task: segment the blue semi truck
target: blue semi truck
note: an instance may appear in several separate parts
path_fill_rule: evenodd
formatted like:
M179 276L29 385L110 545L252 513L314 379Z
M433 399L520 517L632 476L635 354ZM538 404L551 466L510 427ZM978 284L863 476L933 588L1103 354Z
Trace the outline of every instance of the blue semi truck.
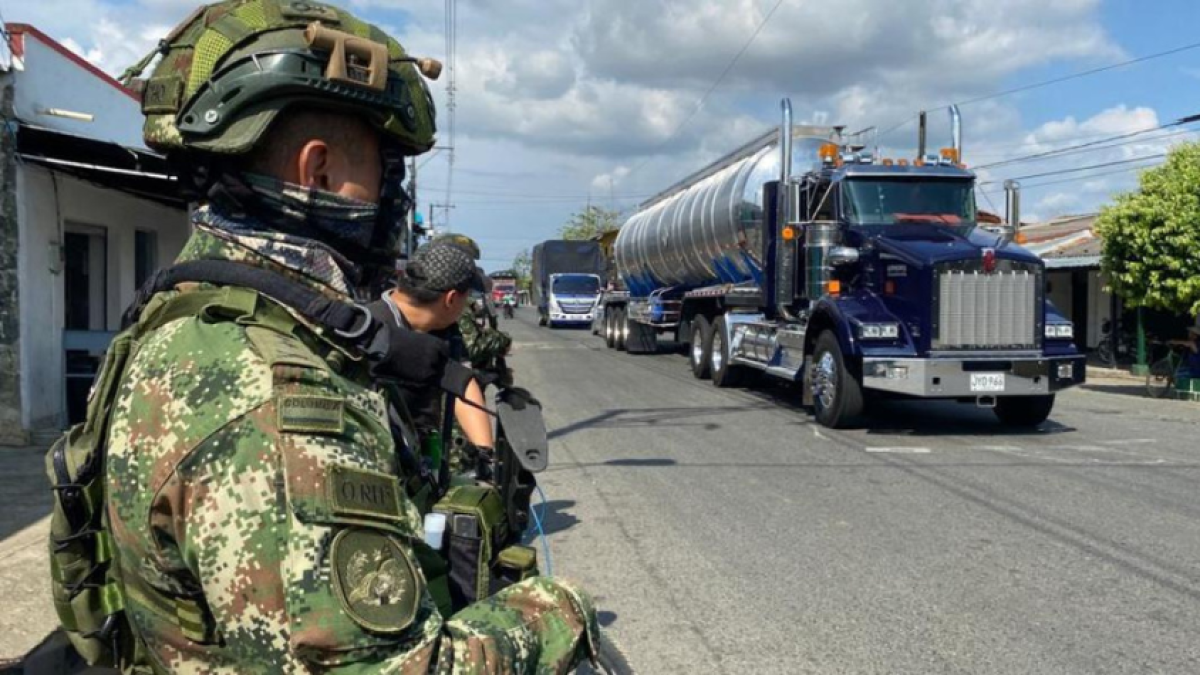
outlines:
M985 229L977 223L974 174L961 164L961 120L952 108L952 144L936 154L926 154L924 116L915 160L879 159L843 137L840 127L793 126L790 103L784 100L782 127L744 146L641 205L621 229L613 250L623 289L605 294L601 329L609 346L632 353L655 353L660 333L686 346L693 374L720 387L736 386L752 371L798 383L819 424L837 429L861 421L870 400L881 397L960 400L992 409L1003 424L1027 428L1042 423L1052 411L1056 392L1085 381L1085 357L1074 347L1072 324L1046 300L1043 261L1015 243L1013 227ZM1009 223L1018 223L1019 194L1010 193Z

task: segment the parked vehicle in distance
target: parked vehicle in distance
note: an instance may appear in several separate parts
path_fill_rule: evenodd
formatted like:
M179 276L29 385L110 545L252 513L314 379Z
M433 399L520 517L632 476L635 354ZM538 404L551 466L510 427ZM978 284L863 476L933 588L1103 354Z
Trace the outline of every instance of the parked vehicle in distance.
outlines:
M591 322L603 288L604 259L599 244L591 241L550 240L535 246L532 252L532 301L539 313L539 324L552 328L569 325L585 325Z

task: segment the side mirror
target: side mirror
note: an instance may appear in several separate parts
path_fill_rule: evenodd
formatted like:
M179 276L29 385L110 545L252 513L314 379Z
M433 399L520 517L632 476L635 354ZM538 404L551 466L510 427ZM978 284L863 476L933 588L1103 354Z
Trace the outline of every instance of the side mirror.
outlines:
M844 246L835 246L830 249L826 255L826 260L830 266L837 266L857 263L860 257L860 253L858 249Z

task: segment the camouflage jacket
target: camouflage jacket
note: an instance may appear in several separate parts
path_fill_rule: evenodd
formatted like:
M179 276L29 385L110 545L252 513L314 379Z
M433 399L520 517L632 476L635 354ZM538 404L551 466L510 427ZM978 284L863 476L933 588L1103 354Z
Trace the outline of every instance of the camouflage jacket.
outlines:
M523 582L447 618L439 615L413 551L423 545L420 518L396 481L394 454L383 401L353 357L315 328L281 332L256 322L253 312L238 318L207 313L174 321L145 336L134 348L111 417L108 466L109 516L127 599L127 611L156 671L178 673L424 673L565 672L590 653L596 633L595 610L587 595L567 584L540 577ZM180 259L231 259L270 267L344 297L346 286L328 259L301 270L294 266L315 254L282 240L208 227L204 212Z
M506 333L483 323L483 317L469 306L459 318L458 326L464 340L472 367L479 370L490 370L496 368L496 360L505 355L511 346L511 337Z

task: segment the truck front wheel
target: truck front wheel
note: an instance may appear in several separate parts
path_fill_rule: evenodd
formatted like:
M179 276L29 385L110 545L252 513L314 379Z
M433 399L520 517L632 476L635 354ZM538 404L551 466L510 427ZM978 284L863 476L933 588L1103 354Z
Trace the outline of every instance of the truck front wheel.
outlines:
M847 367L836 334L827 330L818 337L813 357L810 385L812 389L814 412L818 423L829 428L844 428L855 423L864 411L864 400L860 382Z
M1013 427L1035 427L1045 421L1052 410L1055 400L1055 394L1050 395L1015 397L1002 397L997 399L994 413L1003 425Z
M707 317L697 316L691 321L691 337L689 347L689 359L693 374L698 379L706 379L711 376L712 329Z

